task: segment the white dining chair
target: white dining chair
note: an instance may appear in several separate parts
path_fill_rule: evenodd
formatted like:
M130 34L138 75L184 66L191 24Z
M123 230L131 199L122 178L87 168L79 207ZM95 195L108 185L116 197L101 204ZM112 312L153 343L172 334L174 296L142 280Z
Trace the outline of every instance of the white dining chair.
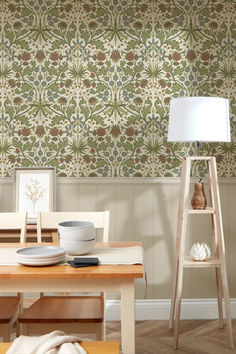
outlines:
M27 213L25 212L0 212L0 230L20 230L20 242L22 243L26 241L26 233L27 217Z
M16 335L19 335L18 317L23 308L23 294L17 292L17 296L0 296L0 332L3 338L4 342L10 342L10 332L12 327L16 322ZM19 230L20 243L25 242L26 238L26 231L27 213L25 212L20 213L16 212L0 213L0 230ZM5 234L0 233L0 238L2 236L6 237Z
M105 296L103 292L98 295L74 296L55 296L45 295L41 293L40 298L36 301L20 315L19 319L20 327L20 333L25 335L36 334L43 334L56 329L63 330L69 333L95 333L97 340L105 340ZM102 242L108 242L109 234L109 211L103 211L101 212L44 212L38 213L37 222L37 231L38 241L41 241L41 231L43 228L52 229L56 229L59 222L76 220L81 221L89 221L93 222L95 229L102 229L103 233Z

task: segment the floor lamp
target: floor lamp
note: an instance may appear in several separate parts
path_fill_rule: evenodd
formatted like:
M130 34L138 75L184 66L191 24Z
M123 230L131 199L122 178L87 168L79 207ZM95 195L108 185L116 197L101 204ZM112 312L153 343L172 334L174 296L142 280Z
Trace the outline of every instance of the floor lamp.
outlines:
M169 328L174 328L175 347L178 348L179 342L179 332L181 301L183 278L183 271L185 267L196 267L200 268L215 267L219 320L219 327L223 329L223 320L222 297L224 297L224 301L228 335L230 347L233 347L232 322L231 324L230 304L225 259L225 250L222 217L215 157L207 156L200 156L200 146L202 142L230 142L229 104L227 99L215 97L181 97L171 99L170 104L170 111L168 135L168 141L175 142L197 142L198 148L198 156L185 157L182 162L182 169L178 211L178 217L175 256L172 287L170 318ZM187 223L187 219L190 214L209 214L211 218L213 242L214 248L213 256L205 261L197 261L185 256L185 250ZM208 185L210 201L210 206L205 209L194 209L189 206L189 194L191 163L195 160L205 160L208 174Z

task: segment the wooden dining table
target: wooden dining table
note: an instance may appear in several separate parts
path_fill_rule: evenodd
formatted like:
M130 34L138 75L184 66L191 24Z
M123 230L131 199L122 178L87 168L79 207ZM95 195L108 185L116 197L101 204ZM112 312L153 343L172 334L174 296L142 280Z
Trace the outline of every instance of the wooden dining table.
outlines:
M135 354L135 279L144 277L144 267L142 264L128 265L99 265L95 267L76 268L66 265L61 264L41 267L26 266L18 264L16 265L0 265L0 293L11 292L20 292L24 293L31 292L89 292L99 291L104 292L120 292L121 296L121 342L123 354ZM95 248L143 246L141 242L110 242L108 243L96 243ZM55 243L36 243L26 243L22 244L18 243L0 243L0 247L8 247L19 248L36 246L59 245Z

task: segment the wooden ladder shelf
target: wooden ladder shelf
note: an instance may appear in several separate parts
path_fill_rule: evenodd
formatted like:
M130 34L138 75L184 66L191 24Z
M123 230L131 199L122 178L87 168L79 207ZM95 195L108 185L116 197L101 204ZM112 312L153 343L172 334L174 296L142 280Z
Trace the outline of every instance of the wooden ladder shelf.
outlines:
M183 280L183 269L186 267L197 267L199 268L214 267L216 272L216 283L218 304L219 322L219 327L223 328L222 294L224 299L227 327L227 331L231 349L234 345L233 340L232 326L230 310L230 303L228 286L226 268L224 239L222 217L215 157L188 157L183 159L180 192L179 199L178 218L176 244L173 279L172 282L172 291L169 328L174 328L174 337L176 350L179 345L179 330L180 322L181 300ZM212 257L205 261L195 261L190 257L184 257L185 250L187 221L188 214L209 214L211 218L214 248L214 253ZM190 182L191 162L194 160L205 160L207 167L210 204L212 206L202 210L193 209L188 207L189 203L189 190Z

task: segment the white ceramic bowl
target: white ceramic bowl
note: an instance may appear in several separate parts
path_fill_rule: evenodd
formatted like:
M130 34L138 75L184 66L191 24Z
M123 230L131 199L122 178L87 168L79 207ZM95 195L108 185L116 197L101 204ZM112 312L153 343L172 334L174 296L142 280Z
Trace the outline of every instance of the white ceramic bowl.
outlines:
M76 241L84 241L89 240L93 238L95 238L95 229L93 223L89 222L77 221L69 221L67 222L62 222L58 224L58 229L59 235L61 240Z
M92 226L91 228L79 229L63 232L65 231L59 231L59 236L61 240L68 241L83 241L90 240L94 238L95 238L95 230Z
M66 221L64 222L60 222L58 225L58 229L61 230L67 231L71 231L71 229L76 230L74 229L78 229L94 227L93 223L88 221Z
M80 255L89 253L94 247L95 243L95 237L94 239L86 241L67 241L60 239L60 246L64 249L65 249L68 254L73 255Z

